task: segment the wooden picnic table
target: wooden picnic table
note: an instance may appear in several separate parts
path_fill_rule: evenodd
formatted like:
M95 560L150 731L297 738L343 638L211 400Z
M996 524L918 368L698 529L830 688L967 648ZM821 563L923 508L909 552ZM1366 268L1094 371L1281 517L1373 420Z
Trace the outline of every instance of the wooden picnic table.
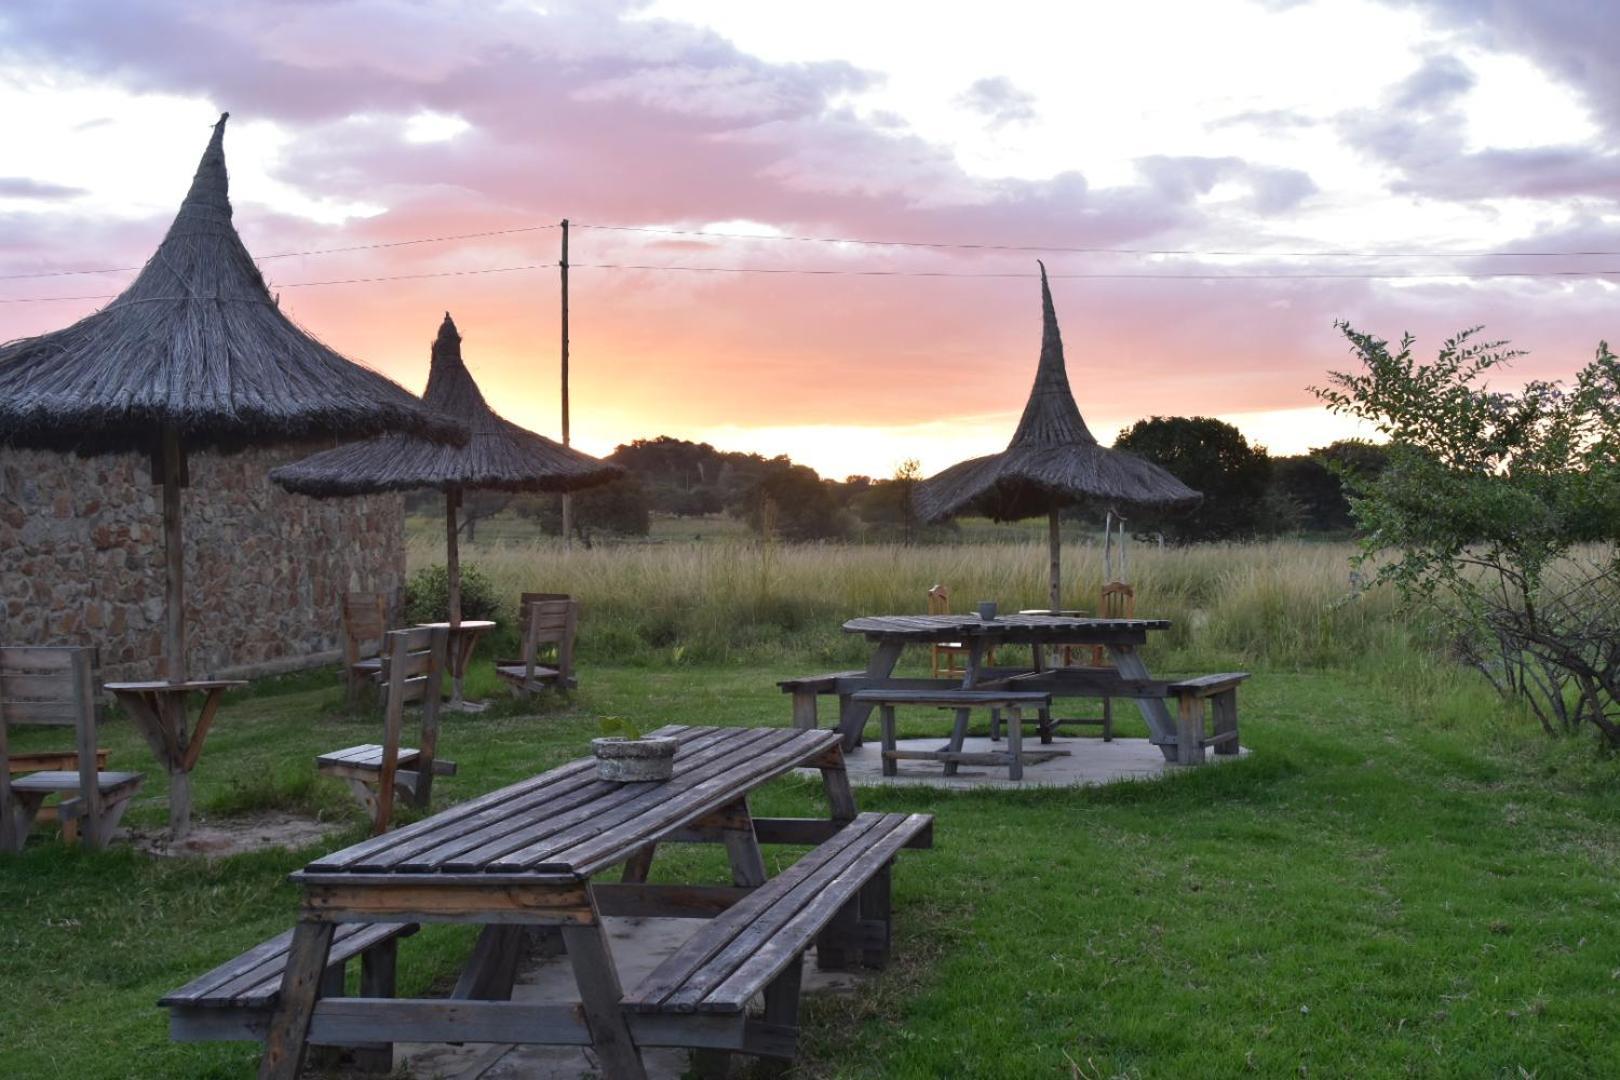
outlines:
M496 626L496 622L485 620L465 620L458 622L435 622L418 624L431 629L446 628L449 632L448 660L452 683L452 694L447 706L458 711L477 712L484 710L485 705L465 702L463 691L463 680L472 654L479 639Z
M867 616L844 622L844 632L863 635L875 646L863 673L835 679L841 705L839 727L846 750L857 746L873 706L853 700L853 694L864 689L924 689L954 686L967 690L978 687L1045 691L1056 697L1134 697L1152 736L1167 760L1175 760L1176 726L1164 702L1168 684L1152 678L1138 650L1150 632L1169 629L1169 620L1096 618L1067 615L1021 613L984 621L975 614ZM892 675L906 647L958 641L969 649L961 681L897 678ZM1045 649L1067 645L1096 645L1105 647L1114 664L1114 669L1056 668L1044 664ZM1031 645L1032 661L1030 667L988 666L982 662L989 649L1009 645Z
M442 813L322 857L291 877L303 892L278 1003L270 1021L260 1077L297 1077L307 1041L480 1041L593 1046L606 1075L633 1080L644 1076L638 1045L716 1047L741 1037L743 1018L705 1014L650 1017L633 1033L602 921L604 915L713 916L767 881L760 843L821 844L857 817L838 737L833 731L673 726L656 731L679 739L674 776L669 781L619 784L597 780L594 759L582 759L453 807ZM321 998L317 991L338 924L469 922L484 927L453 999ZM509 1001L519 934L535 925L560 934L582 996L578 1007ZM723 842L733 877L733 886L647 885L646 877L657 842ZM748 793L798 767L819 768L830 807L829 819L763 819L750 816ZM595 876L620 863L626 867L622 881L602 883Z
M158 762L167 770L169 777L169 815L171 836L178 841L189 833L191 810L190 774L197 764L223 695L227 690L249 685L241 680L188 680L176 682L157 681L106 683L104 688L112 693L146 738ZM193 694L202 694L203 698L195 726L187 733L187 699Z

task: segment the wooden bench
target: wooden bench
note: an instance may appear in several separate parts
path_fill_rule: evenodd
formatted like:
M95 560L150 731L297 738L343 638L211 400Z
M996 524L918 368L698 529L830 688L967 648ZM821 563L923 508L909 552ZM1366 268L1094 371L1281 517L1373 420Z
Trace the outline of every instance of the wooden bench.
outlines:
M708 922L621 1000L639 1046L692 1045L693 1029L708 1024L741 1024L743 1052L765 1057L791 1058L796 1050L803 952L815 943L819 968L836 970L850 966L883 967L891 952L890 867L901 848L932 846L932 815L862 813L780 875L765 883ZM756 1019L746 1015L750 1002L763 991L764 1017Z
M520 609L522 617L521 657L496 661L495 670L515 695L526 696L543 689L571 690L578 687L573 664L579 612L579 604L564 594L525 594ZM554 666L537 662L543 646L555 650Z
M384 762L386 747L381 744L363 744L317 756L316 763L318 772L347 780L360 786L354 789L355 797L370 815L375 813L375 791ZM418 790L418 768L422 751L409 747L400 747L395 764L395 783L414 797ZM429 765L433 776L452 776L457 774L458 768L455 762L435 757Z
M21 851L48 798L57 797L55 812L67 841L79 840L91 850L105 848L144 778L139 772L105 771L106 754L98 747L98 722L95 693L98 671L97 651L91 647L0 647L0 851ZM68 726L75 728L75 750L33 756L29 764L43 764L42 770L17 774L8 744L8 726L22 723Z
M316 756L317 773L343 779L373 822L373 833L386 832L391 822L396 785L408 789L417 807L429 807L434 775L455 775L455 763L436 757L443 678L447 664L448 632L441 626L387 632L384 653L387 676L383 744L361 744ZM421 736L418 747L401 746L404 705L421 701Z
M263 1041L279 997L293 931L289 930L268 940L161 998L158 1005L170 1009L170 1034L173 1041ZM395 993L397 941L418 931L414 923L341 923L335 930L328 963L318 991L320 997L341 997L344 993L346 963L359 955L361 998L391 998ZM383 1043L347 1044L361 1070L386 1073L392 1070L392 1044ZM311 1041L319 1042L319 1031L311 1031Z
M818 728L818 708L817 697L821 695L837 695L837 682L842 679L860 677L866 674L864 670L850 670L781 680L777 684L782 691L792 695L792 721L794 729L813 730Z
M68 750L48 751L11 752L7 765L8 771L13 775L32 772L53 771L77 772L79 759L77 752ZM40 806L34 818L35 825L58 822L58 813L56 804ZM63 839L70 844L77 841L77 820L71 818L62 823ZM108 750L98 747L96 753L96 771L105 773L108 759Z
M1204 763L1208 747L1223 755L1240 754L1236 693L1237 687L1249 677L1249 673L1233 672L1201 676L1168 684L1167 695L1178 702L1176 746L1177 764L1190 765ZM1212 733L1205 735L1205 701L1210 704L1213 715Z
M899 759L941 761L947 776L956 775L961 764L1007 765L1010 780L1022 780L1025 761L1033 763L1068 754L1059 750L1026 751L1023 746L1022 716L1026 708L1048 715L1052 696L1046 692L1010 690L946 690L874 689L855 692L853 702L879 707L882 744L882 775L897 776ZM938 751L897 749L895 708L902 705L944 707L956 711L951 740ZM969 752L963 750L969 717L974 708L987 708L1005 714L1008 738L1005 751Z

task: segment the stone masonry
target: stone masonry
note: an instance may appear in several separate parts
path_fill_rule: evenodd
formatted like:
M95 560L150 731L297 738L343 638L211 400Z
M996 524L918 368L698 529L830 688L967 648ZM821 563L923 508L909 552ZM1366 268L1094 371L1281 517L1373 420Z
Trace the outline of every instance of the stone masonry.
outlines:
M340 596L344 591L381 591L396 596L406 578L402 501L398 495L318 500L288 494L268 481L268 470L319 448L307 445L226 455L196 454L189 460L190 486L183 491L188 662L192 677L262 673L333 661L341 644ZM36 451L0 450L0 645L86 644L99 647L104 680L157 678L162 646L164 579L160 488L151 484L148 460L135 454L90 458Z

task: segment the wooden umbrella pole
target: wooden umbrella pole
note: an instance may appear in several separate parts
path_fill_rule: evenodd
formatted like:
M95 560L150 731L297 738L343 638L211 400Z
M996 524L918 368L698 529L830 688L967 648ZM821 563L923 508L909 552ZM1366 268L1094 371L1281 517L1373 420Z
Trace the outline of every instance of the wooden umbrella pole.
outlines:
M446 532L447 554L448 604L449 623L454 627L461 623L461 590L458 542L458 524L461 489L455 485L446 489Z
M164 646L166 680L173 685L187 680L186 644L184 606L183 534L181 490L187 481L185 460L177 427L165 424L155 465L162 487L166 577ZM171 757L166 763L169 774L169 815L171 836L177 841L190 833L191 790L189 772L179 758ZM168 733L167 741L182 747L187 744L185 698L176 692L157 696L160 721Z
M1061 534L1058 510L1054 508L1049 513L1049 602L1050 610L1054 615L1061 610Z
M162 433L160 453L163 523L166 561L165 632L164 640L166 676L170 683L185 682L187 675L185 650L184 587L181 489L184 482L184 457L177 428L166 424Z
M569 326L569 280L568 275L569 221L565 218L561 222L560 290L561 300L561 432L563 446L570 446L569 365L570 361ZM571 548L573 525L573 511L571 495L565 492L561 497L561 530L565 550Z

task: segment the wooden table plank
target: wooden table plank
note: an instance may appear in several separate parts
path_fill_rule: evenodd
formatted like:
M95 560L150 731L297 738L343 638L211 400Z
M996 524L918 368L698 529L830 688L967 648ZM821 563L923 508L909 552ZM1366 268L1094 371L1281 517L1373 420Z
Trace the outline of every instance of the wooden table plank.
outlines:
M966 637L981 637L1014 643L1024 643L1034 638L1060 637L1068 641L1084 644L1089 635L1169 629L1170 621L1158 619L1107 619L1054 615L1006 615L987 621L970 614L946 615L894 615L859 617L842 624L845 632L865 634L870 637L931 641L957 640Z
M400 858L375 858L366 866L411 871L431 871L437 869L477 869L483 862L556 833L575 823L588 822L639 795L646 785L611 783L596 779L594 768L588 773L556 788L549 788L480 816L479 826L443 838L433 846L412 851ZM716 733L711 737L692 740L689 753L677 754L676 770L690 773L723 767L729 755L747 748L728 745L728 736Z
M785 743L748 761L744 767L729 774L707 780L656 804L651 812L632 823L634 827L622 835L610 836L602 834L590 838L578 846L552 855L552 863L537 863L532 869L543 870L566 865L583 875L590 875L623 860L627 854L624 845L633 841L626 838L639 835L655 839L733 801L769 781L817 757L825 750L837 744L839 737L835 731L793 731Z
M594 779L595 759L586 758L570 762L557 768L458 804L430 817L321 857L307 866L306 872L316 873L343 870L370 864L374 858L398 845L415 845L419 848L442 840L466 827L469 820L480 822L491 820L491 813L498 817L504 804L586 774ZM685 728L671 734L682 740L680 752L685 752L694 739L712 735L717 729ZM425 841L430 835L439 839Z
M482 869L503 870L525 869L543 872L589 873L564 854L594 838L594 846L624 853L608 863L621 861L647 842L714 807L688 810L691 800L684 797L693 790L723 794L714 804L719 805L751 790L752 774L762 770L760 762L773 760L802 733L791 729L736 729L739 740L732 753L684 776L679 771L671 781L655 784L630 785L642 789L601 815L572 814L566 828L531 844L510 846L499 856L475 854ZM745 733L761 731L765 734L742 741Z
M584 759L479 798L384 836L376 837L314 861L297 877L314 881L340 874L355 882L369 875L431 879L436 875L573 874L581 878L627 857L633 850L819 755L836 739L835 733L769 728L674 728L667 732L680 740L674 780L660 783L612 784L595 779L593 759Z

